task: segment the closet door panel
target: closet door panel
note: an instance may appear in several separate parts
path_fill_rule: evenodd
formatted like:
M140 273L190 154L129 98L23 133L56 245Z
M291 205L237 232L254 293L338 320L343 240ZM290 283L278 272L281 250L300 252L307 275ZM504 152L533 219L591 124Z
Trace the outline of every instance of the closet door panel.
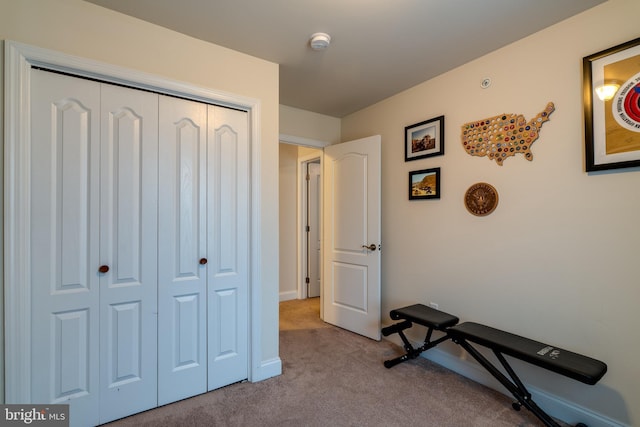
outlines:
M100 273L101 333L101 422L106 422L157 406L157 208L158 95L151 93L110 85L103 83L101 95L102 134L101 173L101 264L110 267L107 272Z
M221 107L209 106L208 172L208 200L209 222L208 247L212 262L208 272L209 304L208 330L209 390L248 378L248 235L249 213L248 197L249 193L248 180L248 113Z
M29 259L32 302L31 371L31 400L38 403L69 404L74 415L90 424L97 424L99 401L99 328L99 278L97 273L99 232L100 88L98 83L76 79L44 71L33 70L31 85L30 210L30 254Z
M164 404L197 394L206 392L207 371L206 358L206 273L208 267L206 242L207 224L205 194L207 121L206 105L182 99L160 96L160 163L159 258L159 403Z

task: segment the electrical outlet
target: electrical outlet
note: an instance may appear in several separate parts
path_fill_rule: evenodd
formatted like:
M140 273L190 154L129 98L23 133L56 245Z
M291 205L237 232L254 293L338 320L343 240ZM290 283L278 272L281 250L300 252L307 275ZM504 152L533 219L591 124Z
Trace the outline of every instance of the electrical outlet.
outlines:
M429 306L432 308L437 310L438 308L439 310L439 306L438 303L432 302L431 303L430 301Z

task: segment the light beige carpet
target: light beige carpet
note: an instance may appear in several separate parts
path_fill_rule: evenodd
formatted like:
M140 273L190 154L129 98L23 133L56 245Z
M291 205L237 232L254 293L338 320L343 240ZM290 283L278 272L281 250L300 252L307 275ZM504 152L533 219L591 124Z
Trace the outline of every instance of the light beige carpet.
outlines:
M256 383L239 383L110 423L109 427L218 426L371 426L498 427L505 426L530 427L542 424L525 409L517 412L511 408L511 399L422 358L403 363L391 369L384 368L383 361L401 353L401 349L387 341L376 342L322 322L319 317L319 302L317 298L280 303L280 356L283 363L283 375Z

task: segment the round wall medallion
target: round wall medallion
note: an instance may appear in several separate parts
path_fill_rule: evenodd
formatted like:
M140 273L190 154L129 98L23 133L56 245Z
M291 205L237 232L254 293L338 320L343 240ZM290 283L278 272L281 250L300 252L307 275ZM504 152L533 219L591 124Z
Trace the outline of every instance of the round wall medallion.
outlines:
M486 216L493 212L497 206L499 197L495 188L489 184L481 182L473 185L466 191L464 198L464 202L467 209L471 214L478 216Z

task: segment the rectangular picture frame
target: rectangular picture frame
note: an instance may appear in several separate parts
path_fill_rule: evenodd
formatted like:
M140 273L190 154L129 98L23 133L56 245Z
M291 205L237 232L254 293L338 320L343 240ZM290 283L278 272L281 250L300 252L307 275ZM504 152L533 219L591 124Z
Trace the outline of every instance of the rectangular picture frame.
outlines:
M587 172L634 167L640 166L640 37L633 40L593 54L583 58L583 85L585 132L585 168ZM609 96L601 95L606 85L611 85L611 92Z
M441 193L440 167L418 170L409 172L409 200L432 199L440 199Z
M405 127L405 162L435 156L444 155L444 116L440 116Z

